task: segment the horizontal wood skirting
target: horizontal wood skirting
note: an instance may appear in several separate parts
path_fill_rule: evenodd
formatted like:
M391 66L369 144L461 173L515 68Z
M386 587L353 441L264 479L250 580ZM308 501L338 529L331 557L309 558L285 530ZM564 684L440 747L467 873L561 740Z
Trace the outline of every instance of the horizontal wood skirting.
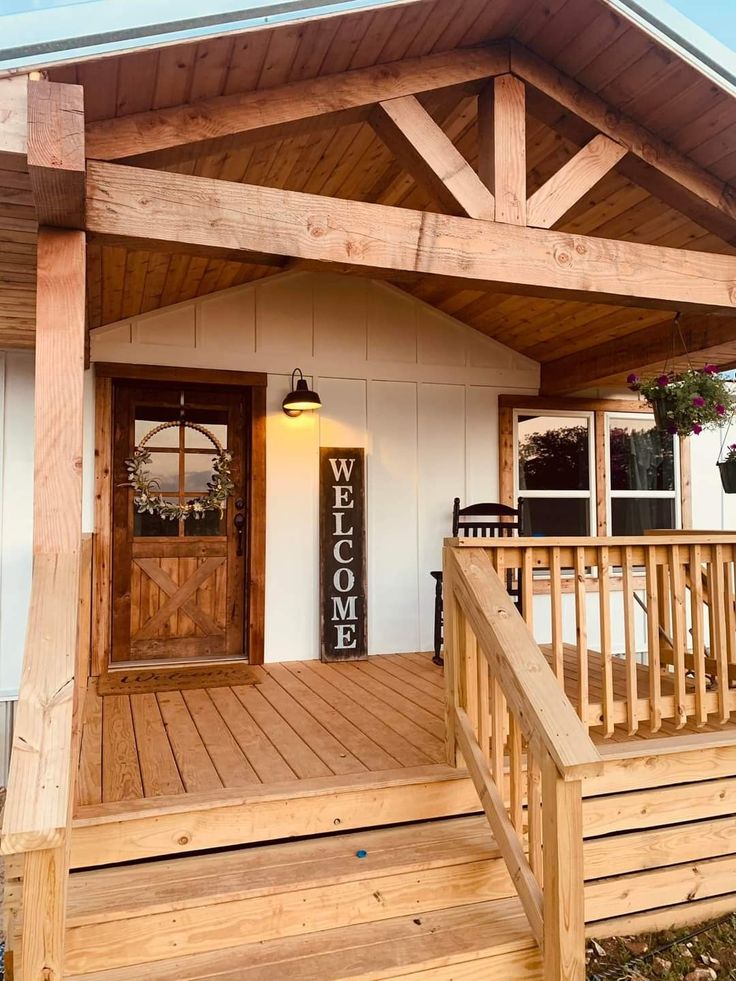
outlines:
M245 387L266 387L268 378L267 373L204 368L194 368L160 365L102 362L95 362L96 376L123 379L211 385L223 385Z
M79 868L234 845L326 833L363 827L368 823L375 826L478 812L479 806L473 785L465 772L439 766L361 775L347 782L345 777L324 778L249 791L225 791L79 808L72 827L71 867Z

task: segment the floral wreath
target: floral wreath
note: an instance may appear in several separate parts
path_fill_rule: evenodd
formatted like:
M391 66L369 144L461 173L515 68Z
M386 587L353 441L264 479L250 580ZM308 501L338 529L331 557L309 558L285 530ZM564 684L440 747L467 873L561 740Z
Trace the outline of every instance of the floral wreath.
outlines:
M228 498L235 488L231 480L232 453L224 449L215 435L201 425L185 421L171 421L153 428L135 449L133 456L125 461L129 479L124 484L134 488L134 503L139 513L156 514L167 520L185 519L192 516L196 519L203 517L206 512L215 511L224 512ZM208 492L182 504L164 496L160 493L160 485L147 468L151 461L151 452L145 444L162 430L182 426L201 433L212 442L216 452L212 460L213 473L207 484Z

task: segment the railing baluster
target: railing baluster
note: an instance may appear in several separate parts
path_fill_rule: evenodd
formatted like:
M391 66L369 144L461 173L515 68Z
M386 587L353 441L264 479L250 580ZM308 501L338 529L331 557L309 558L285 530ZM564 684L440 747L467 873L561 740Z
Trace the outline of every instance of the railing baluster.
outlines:
M659 571L656 561L656 552L655 545L645 546L646 593L647 601L647 639L649 676L650 728L653 733L661 728L662 719L661 700L660 634Z
M614 701L611 622L611 600L609 550L607 546L602 546L597 549L597 558L599 582L599 598L600 620L602 693L604 734L607 738L614 733Z
M682 728L687 722L686 699L686 676L685 653L686 649L685 600L685 580L679 545L673 544L670 548L670 567L672 634L675 680L675 700L674 713L676 728Z
M504 771L504 759L506 716L507 712L504 697L499 683L496 677L492 675L491 680L491 768L494 780L501 789L503 789Z
M532 549L527 547L523 552L521 576L522 582L522 606L524 618L529 628L533 633L533 599L534 595L533 584L533 556Z
M725 592L726 630L728 653L728 660L730 665L736 665L736 601L734 595L734 577L733 546L726 546L724 550L725 570Z
M489 759L490 749L491 723L490 684L489 667L486 659L481 653L477 653L477 675L478 705L479 709L478 718L478 731L479 743L484 755Z
M691 623L693 649L695 689L695 706L696 724L701 727L707 723L706 688L704 611L703 592L702 559L702 551L700 545L691 545L689 551L690 573Z
M539 883L543 886L542 829L541 771L536 755L532 750L531 745L527 745L527 807L529 859L533 874Z
M709 571L710 626L711 654L717 662L718 694L718 708L720 720L723 724L729 721L730 709L728 660L728 650L726 638L725 599L725 588L723 550L722 545L714 545L712 549L713 556Z
M634 593L632 569L633 563L631 546L625 546L622 551L622 581L624 613L625 654L628 734L633 735L638 731L638 666L636 658L636 649L634 607Z
M515 714L509 713L509 738L508 745L510 769L510 819L515 830L521 836L523 829L523 762L522 735Z
M562 609L560 548L554 545L551 550L550 563L550 591L551 613L551 633L553 657L553 670L564 691L565 688Z
M462 635L463 641L464 666L463 671L465 701L463 706L467 713L475 732L479 732L479 702L478 679L478 658L477 641L468 620L464 618Z
M575 552L574 568L575 596L576 634L578 663L578 715L588 729L589 677L589 662L587 632L587 597L585 577L585 551L583 547L576 547Z

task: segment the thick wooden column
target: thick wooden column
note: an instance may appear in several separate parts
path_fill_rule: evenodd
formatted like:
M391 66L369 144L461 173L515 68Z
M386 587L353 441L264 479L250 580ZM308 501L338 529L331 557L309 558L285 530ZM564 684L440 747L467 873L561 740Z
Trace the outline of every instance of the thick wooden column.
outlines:
M86 243L85 232L47 225L82 226L84 221L84 134L80 87L51 84L41 80L29 82L28 162L38 216L35 393L33 574L32 595L3 831L3 851L23 855L21 942L14 964L16 981L62 981L69 838L76 756L72 735L75 670L78 637L81 542Z

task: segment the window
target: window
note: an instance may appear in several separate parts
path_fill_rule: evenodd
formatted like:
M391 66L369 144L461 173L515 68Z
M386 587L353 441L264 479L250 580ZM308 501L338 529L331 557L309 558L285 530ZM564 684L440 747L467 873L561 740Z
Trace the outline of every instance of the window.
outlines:
M592 431L592 414L575 414L535 415L519 411L516 417L518 473L518 496L521 502L524 528L534 534L549 535L590 535L592 526L594 497L592 483L594 467Z
M612 535L639 535L650 528L675 528L678 522L676 484L677 449L673 437L656 429L651 416L606 414L606 433L608 484L610 489L608 523Z
M689 499L681 497L688 481L680 475L680 441L655 429L653 418L638 402L622 400L545 399L540 397L501 396L500 405L501 501L512 504L519 499L526 533L539 536L639 535L652 528L677 528L689 513Z

